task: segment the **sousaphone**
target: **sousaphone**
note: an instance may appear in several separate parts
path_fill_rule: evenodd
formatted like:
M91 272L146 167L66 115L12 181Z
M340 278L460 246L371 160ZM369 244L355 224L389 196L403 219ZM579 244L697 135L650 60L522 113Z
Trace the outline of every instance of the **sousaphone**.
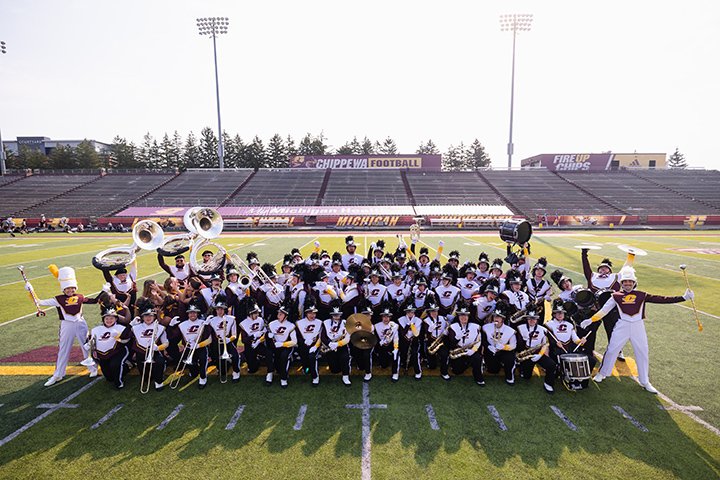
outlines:
M95 268L105 271L113 271L127 266L135 261L137 253L141 250L155 250L164 242L164 233L161 227L155 222L151 220L141 220L134 225L132 233L133 244L127 247L113 247L102 251L93 257L92 263Z

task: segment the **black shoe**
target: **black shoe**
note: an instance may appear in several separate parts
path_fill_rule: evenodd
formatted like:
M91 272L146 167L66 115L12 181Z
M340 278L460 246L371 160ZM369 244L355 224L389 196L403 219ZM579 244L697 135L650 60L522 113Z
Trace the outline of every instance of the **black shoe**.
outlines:
M238 379L232 379L232 383L239 383L240 381L240 377L236 378Z
M163 390L165 387L165 385L163 385L159 387L155 387L155 391L159 392Z
M453 378L449 375L443 376L441 374L441 378L446 381L451 381L452 379Z
M199 383L198 386L199 389L202 390L206 388L207 384L208 383L202 384Z
M476 384L482 387L486 387L484 386L486 385L484 380L483 380L475 382L478 383Z

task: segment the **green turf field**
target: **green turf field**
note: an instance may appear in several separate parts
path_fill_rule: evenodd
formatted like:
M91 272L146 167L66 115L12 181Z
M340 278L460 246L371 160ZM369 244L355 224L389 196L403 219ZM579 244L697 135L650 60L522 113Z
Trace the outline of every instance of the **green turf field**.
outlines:
M545 256L577 282L582 281L579 251L571 247L587 242L604 246L590 255L592 265L607 255L620 267L625 257L616 244L628 243L650 252L635 262L641 289L660 294L679 295L686 289L678 265L685 262L705 331L699 333L689 305L649 305L647 327L651 353L650 378L663 395L654 396L641 389L629 376L622 375L573 394L560 387L554 396L544 394L539 377L509 388L500 378L489 376L486 388L477 387L470 377L458 377L447 383L429 374L417 383L409 375L392 385L387 376L376 376L365 388L357 376L349 389L341 386L339 377L323 375L319 389L312 389L308 377L292 375L288 390L263 387L262 377L246 376L237 384L219 384L212 373L207 390L199 391L194 384L180 391L138 394L139 376L131 376L124 391L116 391L102 380L90 384L87 376L71 376L51 389L41 386L50 374L31 375L27 367L51 369L51 364L31 365L1 361L6 357L57 343L57 317L51 310L45 318L36 318L16 267L23 264L40 298L59 294L57 281L47 271L47 264L76 267L81 294L95 294L103 283L102 275L89 264L92 255L110 246L130 244L129 235L39 235L0 238L0 478L148 478L155 475L171 475L176 478L317 478L321 476L336 478L490 478L670 478L707 479L720 477L720 436L711 429L720 425L718 346L720 308L715 299L720 276L720 235L713 232L535 232L531 257ZM316 239L329 251L344 251L343 235L259 233L253 236L224 234L219 241L243 257L248 250L256 251L262 261L276 262L295 245L308 256ZM476 261L480 250L503 257L505 248L496 234L476 235L447 234L421 236L433 250L443 238L446 253L457 248L465 259ZM139 276L163 279L153 253L139 255ZM370 242L383 238L394 250L395 236L354 233L364 255ZM368 408L371 433L363 444L363 411L364 400L378 408ZM91 328L100 321L96 307L84 310ZM605 336L599 333L597 351L604 352ZM63 400L76 408L53 407ZM116 412L95 428L91 428L111 411ZM158 429L174 410L178 415Z

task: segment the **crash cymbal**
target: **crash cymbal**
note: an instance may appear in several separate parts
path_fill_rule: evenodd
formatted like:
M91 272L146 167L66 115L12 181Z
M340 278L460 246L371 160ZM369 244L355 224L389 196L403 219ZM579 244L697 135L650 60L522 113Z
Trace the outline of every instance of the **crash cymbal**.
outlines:
M377 337L372 333L368 331L360 330L356 330L350 337L350 341L352 345L359 349L365 350L373 348L377 342Z
M646 256L647 252L646 251L639 248L630 246L628 245L619 245L618 248L623 251L630 254L638 256Z
M372 323L370 315L359 313L354 314L350 315L346 322L346 329L351 335L357 331L361 331L372 332Z
M598 250L602 248L601 246L595 245L588 245L582 244L584 245L577 245L573 248L575 248L583 250L585 249L590 250Z

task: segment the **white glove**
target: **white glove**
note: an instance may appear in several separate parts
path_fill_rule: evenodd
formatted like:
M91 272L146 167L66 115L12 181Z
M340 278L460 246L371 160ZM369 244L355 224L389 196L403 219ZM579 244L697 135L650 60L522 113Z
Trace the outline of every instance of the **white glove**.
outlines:
M336 342L330 342L328 346L329 346L330 349L334 351L337 350L338 346L338 343Z
M497 350L494 345L488 345L488 349L494 354L498 351Z
M275 335L274 334L272 331L268 331L267 333L267 337L270 339L273 339Z
M25 288L28 292L32 292L33 290L33 288L29 281L27 282L25 282Z
M102 291L106 293L111 293L111 287L110 283L106 282L107 283L104 283L102 287Z
M179 318L180 317L176 316L172 318L169 323L169 326L173 327L179 324L180 323Z
M444 243L446 243L442 240L439 241L439 246L444 246Z
M687 288L683 296L683 297L685 300L689 300L694 299L694 295L695 296L693 291Z
M376 243L374 242L373 241L370 245L371 249L373 249L373 251L376 247Z
M504 345L497 343L495 343L494 347L496 351L498 351L503 350L504 346Z
M466 350L464 354L469 357L475 354L477 352L471 348L467 350Z
M280 342L276 341L275 343L274 341L275 348L281 348L283 342Z
M536 354L531 357L530 358L532 362L537 362L541 359L542 355L540 354Z
M314 243L314 246L318 248L320 247L320 242L316 240Z
M315 283L317 290L323 291L327 289L328 285L326 282L319 281Z
M309 353L313 354L317 351L317 347L315 346L314 346L309 349Z
M131 320L130 325L135 326L133 325L137 325L141 323L140 318L138 315Z
M580 325L583 329L587 329L592 323L592 320L590 319L584 319L580 324Z
M153 344L152 347L152 349L154 352L159 351L159 346L157 344Z

